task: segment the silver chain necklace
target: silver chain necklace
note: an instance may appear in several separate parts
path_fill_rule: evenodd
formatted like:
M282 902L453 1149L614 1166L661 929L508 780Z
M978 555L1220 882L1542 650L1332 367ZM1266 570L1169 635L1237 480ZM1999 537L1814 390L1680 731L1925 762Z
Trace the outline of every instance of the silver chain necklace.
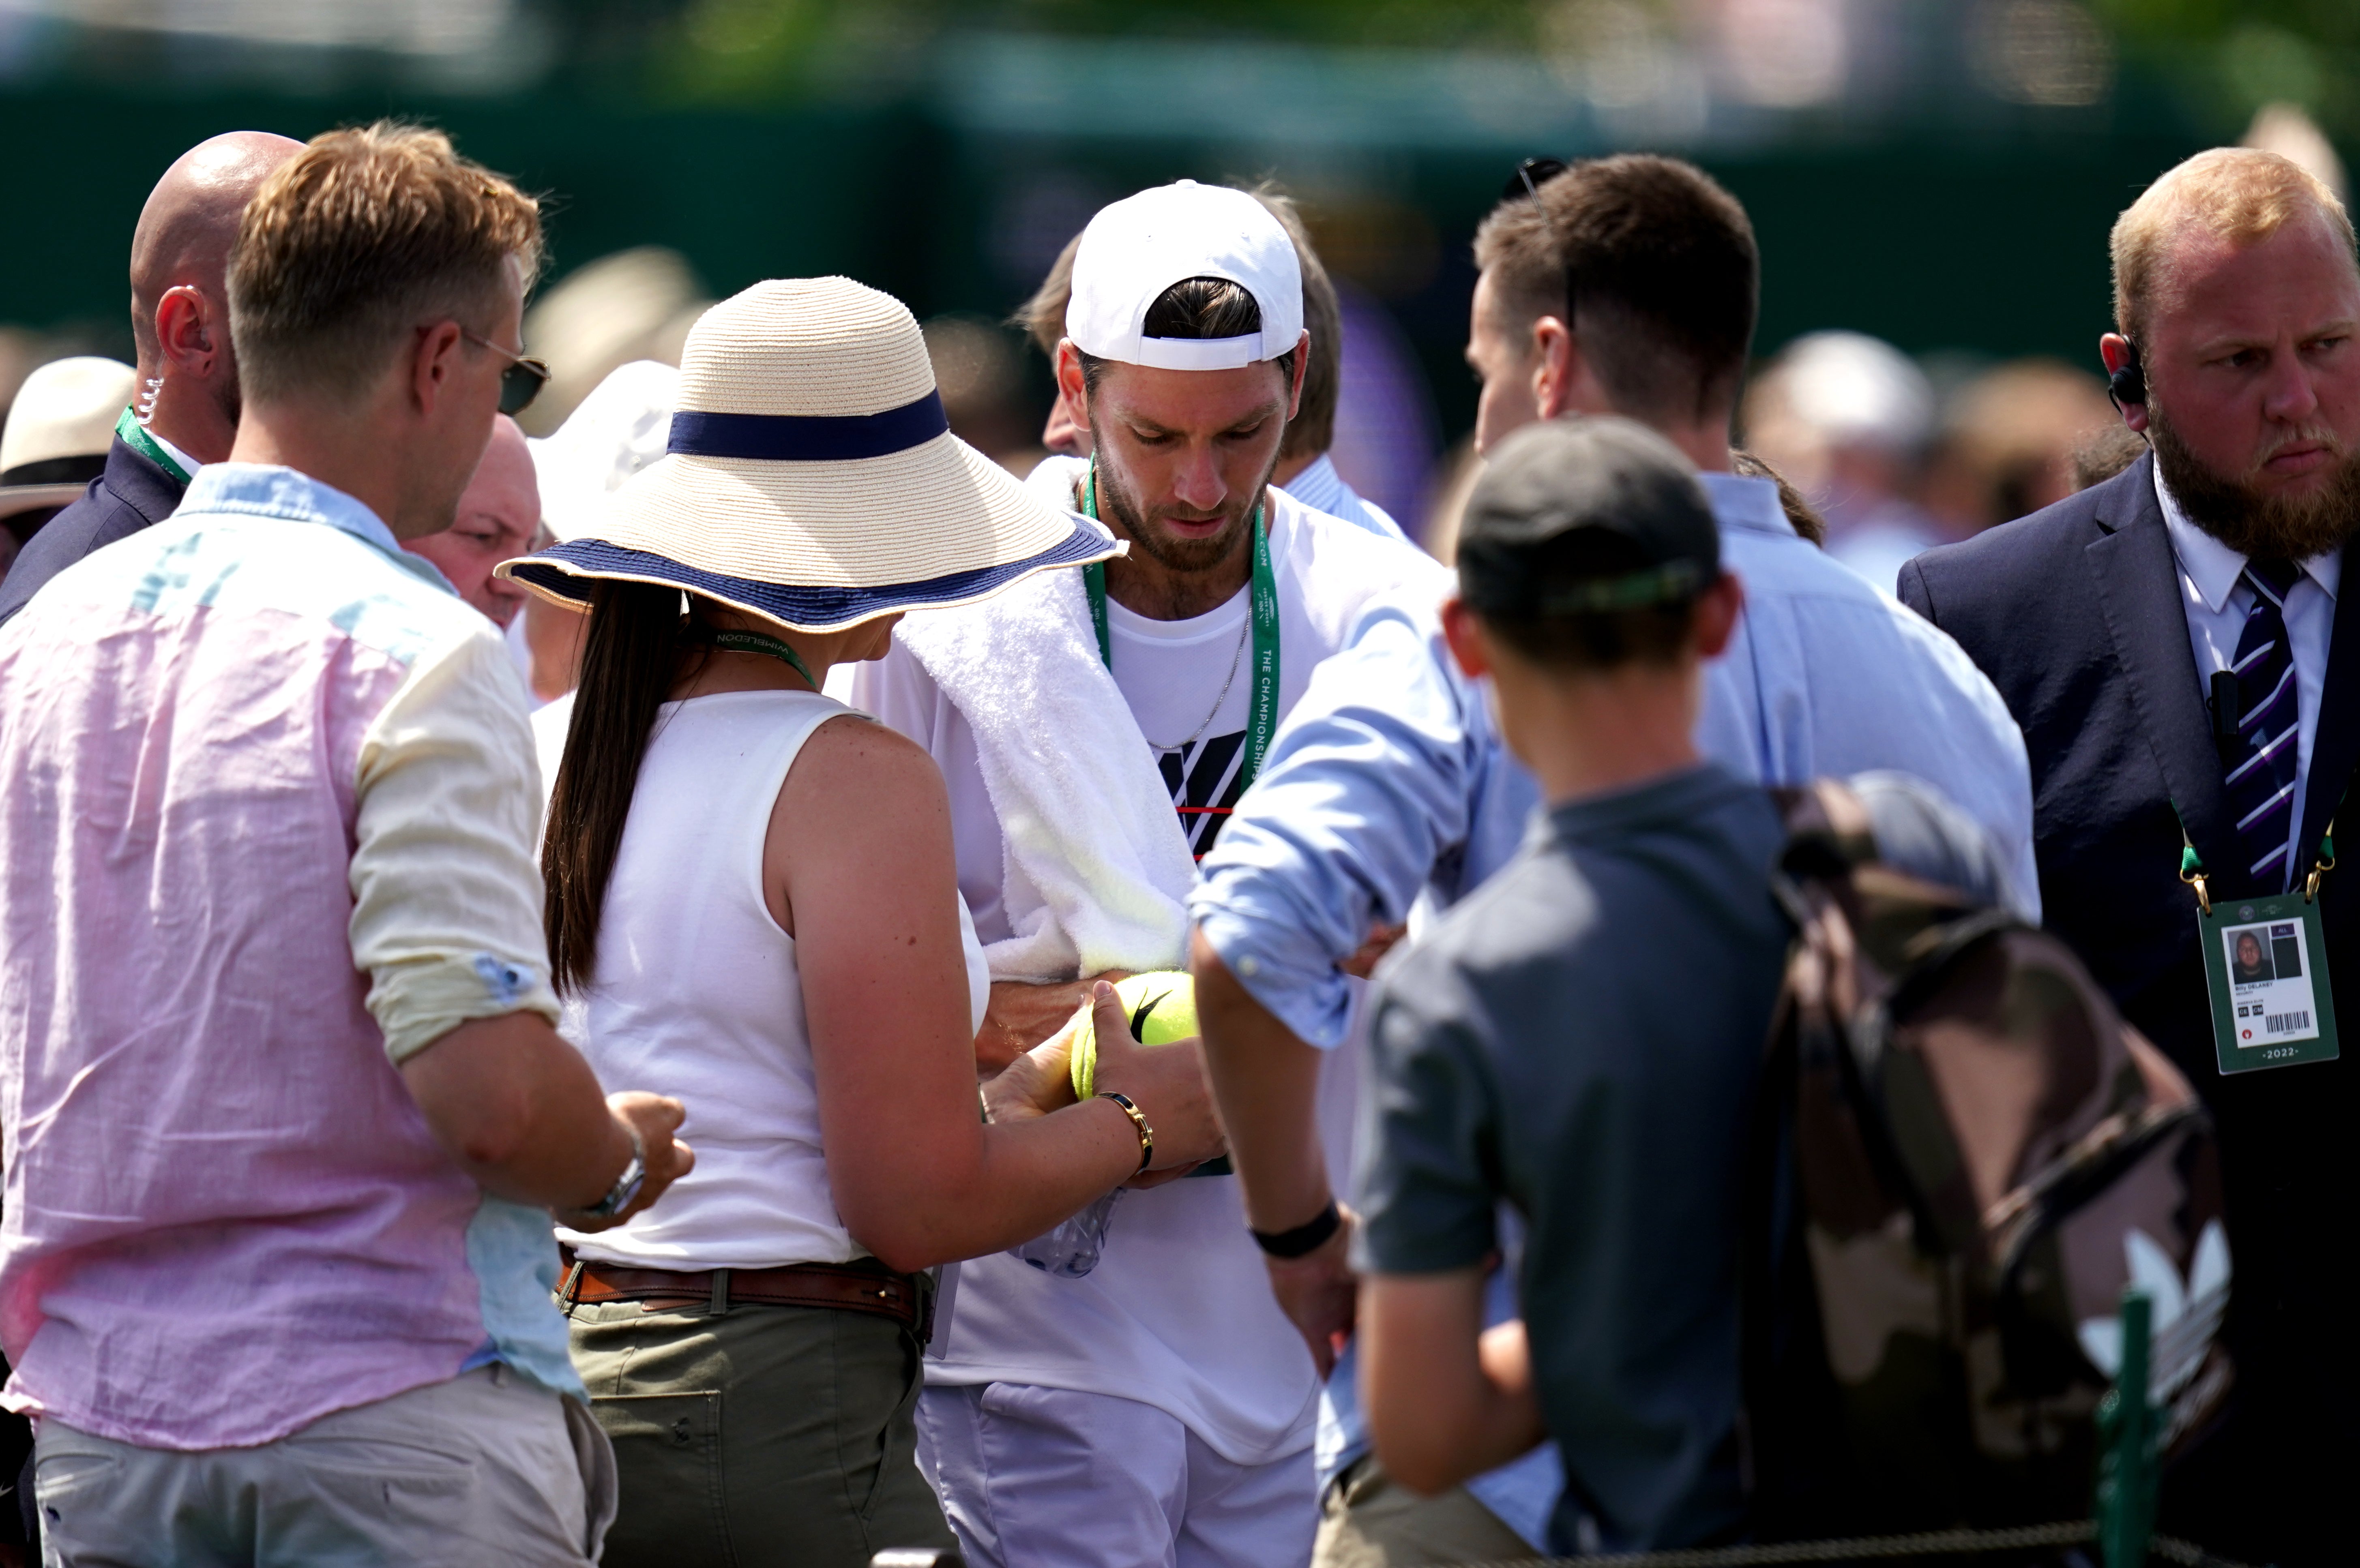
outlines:
M1211 710L1191 735L1185 741L1174 746L1149 740L1150 747L1157 752L1171 751L1185 751L1198 741L1217 718L1233 684L1251 627L1251 617L1250 613L1242 622L1239 639L1229 673Z

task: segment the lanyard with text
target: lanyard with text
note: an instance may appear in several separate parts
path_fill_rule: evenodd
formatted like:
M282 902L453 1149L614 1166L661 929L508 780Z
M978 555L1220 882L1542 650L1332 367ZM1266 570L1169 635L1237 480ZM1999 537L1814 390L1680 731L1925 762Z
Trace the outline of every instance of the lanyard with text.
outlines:
M1240 789L1251 785L1257 776L1275 728L1280 675L1280 640L1278 605L1262 510L1258 506L1251 521L1251 604L1253 677L1245 752L1238 783ZM1111 645L1108 616L1104 563L1095 561L1083 567L1085 584L1093 626L1102 659L1111 671ZM1093 462L1087 488L1086 511L1094 521L1098 519L1095 465Z
M2180 879L2191 887L2199 904L2200 952L2207 981L2219 1070L2224 1074L2334 1060L2340 1055L2318 898L2323 877L2335 864L2331 819L2301 889L2272 897L2213 902L2201 856L2182 822L2183 847Z
M163 469L185 486L192 477L138 421L134 409L127 406L116 425L115 433L119 439Z

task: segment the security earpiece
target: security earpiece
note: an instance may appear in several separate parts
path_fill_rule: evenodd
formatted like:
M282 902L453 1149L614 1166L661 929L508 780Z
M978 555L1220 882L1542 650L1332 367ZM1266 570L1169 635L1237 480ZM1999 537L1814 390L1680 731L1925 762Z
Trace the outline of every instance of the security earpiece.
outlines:
M2125 357L2122 365L2112 373L2108 380L2108 395L2119 411L2125 404L2144 405L2147 400L2147 391L2139 351L2135 342L2125 339Z

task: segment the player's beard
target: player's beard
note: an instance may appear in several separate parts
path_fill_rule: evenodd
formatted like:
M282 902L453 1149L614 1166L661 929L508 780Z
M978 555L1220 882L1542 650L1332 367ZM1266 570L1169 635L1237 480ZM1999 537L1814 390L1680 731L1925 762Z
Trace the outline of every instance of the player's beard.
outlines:
M1221 530L1207 538L1192 539L1175 537L1147 518L1114 465L1101 457L1096 460L1099 508L1102 517L1109 517L1142 553L1175 575L1198 576L1216 571L1234 561L1245 538L1245 530L1280 458L1276 450L1246 499L1228 509ZM1094 451L1104 454L1108 446L1096 428L1092 430Z
M2240 476L2224 475L2207 464L2188 447L2158 404L2149 401L2147 433L2169 491L2190 520L2246 558L2300 561L2333 551L2360 530L2360 461L2339 436L2323 427L2305 427L2289 435L2279 447L2297 440L2325 444L2334 463L2325 485L2302 495L2264 489L2258 476L2267 453Z

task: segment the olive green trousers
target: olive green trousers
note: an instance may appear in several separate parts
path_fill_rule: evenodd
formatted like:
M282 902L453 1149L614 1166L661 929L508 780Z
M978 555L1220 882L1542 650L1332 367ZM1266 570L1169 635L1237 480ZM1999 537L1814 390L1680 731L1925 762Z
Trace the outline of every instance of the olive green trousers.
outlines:
M864 1568L881 1549L956 1545L937 1500L916 1465L913 1410L923 1378L916 1338L890 1319L830 1308L733 1303L717 1315L704 1305L647 1312L635 1301L577 1305L571 1313L573 1358L591 1395L592 1410L613 1443L619 1478L617 1517L606 1540L606 1568L792 1565L796 1568Z

